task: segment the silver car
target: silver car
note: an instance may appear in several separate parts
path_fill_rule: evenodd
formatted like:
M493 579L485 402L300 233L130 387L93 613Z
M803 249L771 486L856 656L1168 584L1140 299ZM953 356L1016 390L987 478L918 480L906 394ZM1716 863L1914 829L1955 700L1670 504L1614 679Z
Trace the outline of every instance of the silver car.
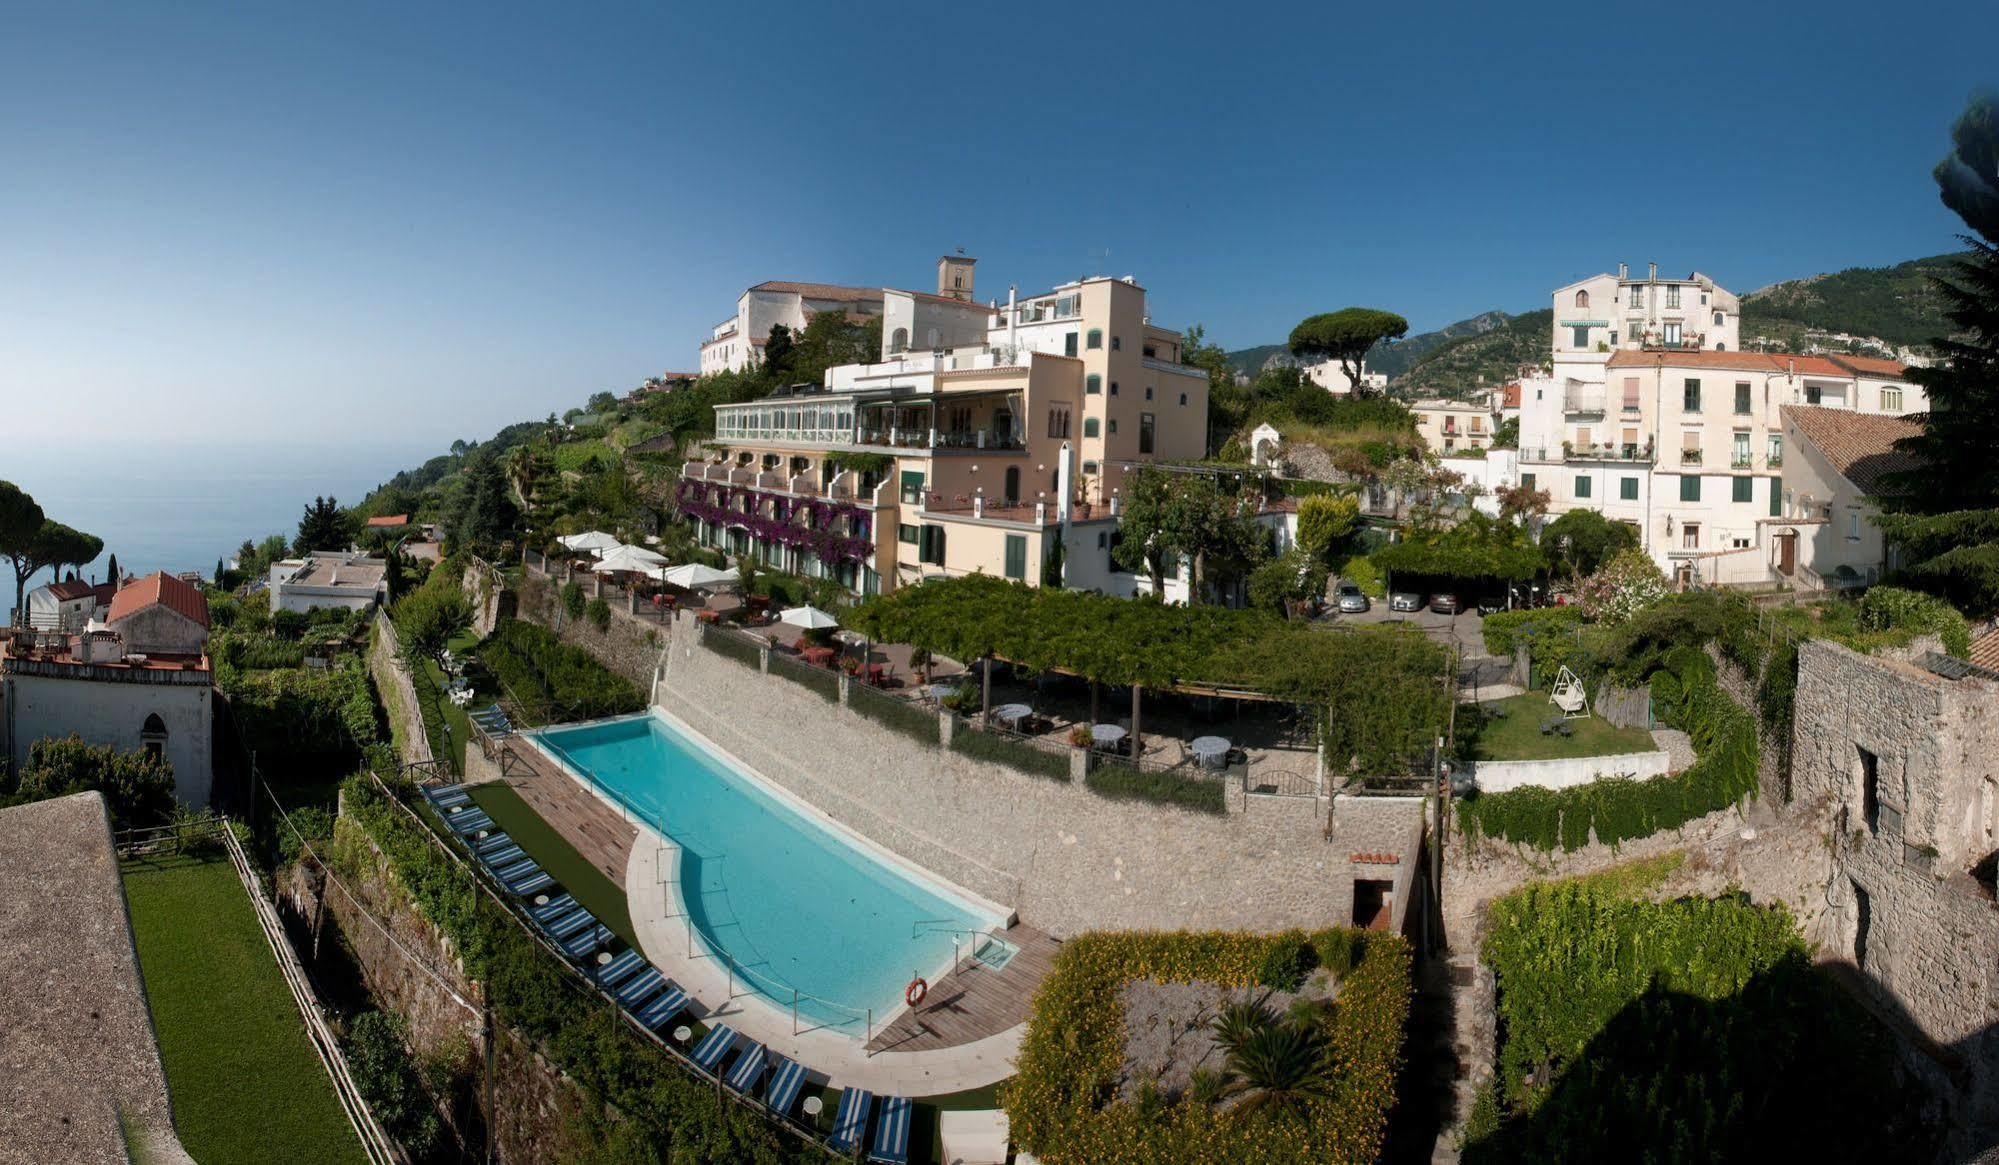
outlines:
M1343 614L1365 613L1371 609L1371 601L1355 584L1343 583L1337 588L1337 610Z
M1390 595L1390 610L1394 612L1418 612L1423 605L1423 599L1420 594L1408 592L1396 592Z

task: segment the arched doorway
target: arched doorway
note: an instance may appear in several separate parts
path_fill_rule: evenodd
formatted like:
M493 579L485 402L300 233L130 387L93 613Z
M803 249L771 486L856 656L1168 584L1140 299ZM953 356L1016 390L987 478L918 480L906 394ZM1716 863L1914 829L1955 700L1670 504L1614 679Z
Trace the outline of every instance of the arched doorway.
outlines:
M150 758L159 761L165 761L165 750L168 738L168 732L162 717L156 713L148 715L142 727L141 738L143 749Z

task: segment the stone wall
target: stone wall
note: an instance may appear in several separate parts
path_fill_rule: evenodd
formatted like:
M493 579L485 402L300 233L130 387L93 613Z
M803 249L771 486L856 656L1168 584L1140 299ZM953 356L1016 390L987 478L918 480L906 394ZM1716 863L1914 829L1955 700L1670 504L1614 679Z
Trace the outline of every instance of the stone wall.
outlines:
M400 758L406 765L433 760L432 753L411 679L399 654L396 632L386 613L378 609L367 658L368 667L391 725L394 737L401 741Z
M1909 1034L1914 1065L1944 1087L1953 1142L1960 1149L1999 1142L1999 907L1970 871L1992 854L1999 775L1999 683L1976 679L1950 680L1899 660L1864 656L1836 644L1814 641L1801 647L1792 760L1796 799L1830 839L1830 874L1822 892L1826 907L1807 929L1825 957L1845 963L1891 1024Z
M1478 761L1471 764L1470 775L1482 792L1497 793L1528 786L1558 789L1587 784L1607 775L1648 778L1666 774L1670 758L1664 750L1650 752L1589 757L1509 761Z
M553 630L564 641L585 648L609 669L631 681L642 692L650 689L661 661L667 636L666 624L633 616L611 602L611 620L602 631L585 619L571 620L562 608L558 588L549 578L530 568L525 570L517 605L518 616Z
M469 557L461 581L461 588L473 611L472 629L482 638L490 634L499 620L513 616L517 596L498 569L477 557Z
M1704 649L1715 667L1717 683L1724 693L1752 715L1756 725L1759 752L1758 773L1759 795L1780 804L1790 801L1796 794L1791 783L1789 742L1771 732L1764 724L1759 710L1758 679L1726 655L1713 643Z

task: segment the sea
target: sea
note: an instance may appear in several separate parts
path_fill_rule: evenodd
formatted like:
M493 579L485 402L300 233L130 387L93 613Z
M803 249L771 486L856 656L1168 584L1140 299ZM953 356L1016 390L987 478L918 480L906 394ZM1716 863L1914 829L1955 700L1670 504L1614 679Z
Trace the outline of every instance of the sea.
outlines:
M392 439L347 445L316 444L293 437L263 445L120 443L112 448L91 445L87 437L63 447L23 448L20 440L0 444L0 476L31 494L49 518L103 538L106 551L82 573L101 582L113 553L125 574L146 574L156 570L213 572L218 559L232 559L245 538L256 542L273 533L295 539L302 511L316 496L333 496L344 506L359 502L375 486L441 452L441 444ZM0 582L13 583L11 572L0 559ZM45 572L29 583L30 588L49 579Z

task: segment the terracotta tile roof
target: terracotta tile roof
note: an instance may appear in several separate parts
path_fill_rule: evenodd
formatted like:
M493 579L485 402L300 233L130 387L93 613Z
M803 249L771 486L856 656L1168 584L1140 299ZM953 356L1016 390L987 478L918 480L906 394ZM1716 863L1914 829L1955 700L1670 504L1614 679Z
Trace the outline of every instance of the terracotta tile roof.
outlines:
M1522 387L1517 381L1504 386L1501 391L1502 395L1501 400L1502 408L1517 408L1521 407Z
M208 606L205 597L198 588L162 571L130 583L119 589L112 601L105 623L114 623L155 605L163 605L206 628L210 627Z
M995 310L991 307L975 300L964 299L927 292L904 289L887 289L919 299L951 306L970 308L989 315Z
M1355 852L1350 854L1350 862L1357 864L1399 864L1402 856L1398 853L1378 852Z
M1907 366L1898 361L1883 358L1847 355L1831 357L1835 362L1858 374L1875 378L1906 379Z
M1972 643L1968 658L1970 663L1991 671L1999 672L1999 628L1994 629Z
M1780 410L1786 422L1817 448L1834 469L1867 494L1880 493L1879 482L1884 475L1919 468L1919 460L1894 448L1896 440L1921 433L1921 426L1903 417L1875 415L1815 406L1787 405Z
M91 595L96 588L94 584L82 579L71 579L48 584L48 588L52 596L59 601L71 601Z
M365 524L371 528L394 528L409 525L409 514L393 515L370 517Z
M831 300L845 302L874 301L883 297L880 288L856 287L819 283L777 280L764 282L753 286L748 290L799 294L803 298Z

